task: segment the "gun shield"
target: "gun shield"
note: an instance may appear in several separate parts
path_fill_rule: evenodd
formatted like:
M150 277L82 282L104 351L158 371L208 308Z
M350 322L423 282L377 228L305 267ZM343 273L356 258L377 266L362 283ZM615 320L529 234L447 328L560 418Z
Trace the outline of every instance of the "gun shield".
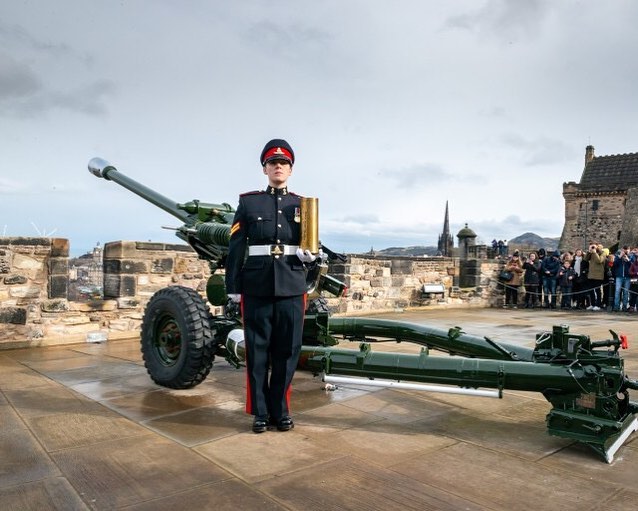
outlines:
M301 237L299 246L303 250L307 250L316 255L319 251L318 218L318 198L304 197L301 201L300 207L301 211Z

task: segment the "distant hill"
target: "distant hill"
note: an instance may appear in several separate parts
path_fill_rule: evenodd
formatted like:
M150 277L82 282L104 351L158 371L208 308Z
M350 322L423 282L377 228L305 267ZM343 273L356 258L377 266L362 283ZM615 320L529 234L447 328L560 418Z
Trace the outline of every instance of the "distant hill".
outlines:
M515 248L530 250L544 248L549 251L557 250L560 238L545 238L530 232L527 232L515 238L508 240L508 244L510 251ZM390 247L383 249L374 251L375 255L388 256L410 256L414 257L431 256L436 256L438 251L437 247L433 246L411 246L409 247Z
M510 247L514 246L519 248L536 249L544 248L547 250L557 250L561 238L553 238L541 237L536 234L528 232L507 241Z
M409 247L391 247L376 251L375 250L375 254L379 255L394 256L410 256L417 257L426 255L429 256L436 256L438 249L434 246L411 246Z

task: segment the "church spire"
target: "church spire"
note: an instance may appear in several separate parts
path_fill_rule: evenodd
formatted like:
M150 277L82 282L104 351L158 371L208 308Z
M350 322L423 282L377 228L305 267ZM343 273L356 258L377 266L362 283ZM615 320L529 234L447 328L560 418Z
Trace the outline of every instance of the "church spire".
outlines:
M451 257L453 248L453 238L450 233L449 222L449 213L448 202L446 199L445 215L444 220L443 231L439 238L437 250L439 255L446 257Z

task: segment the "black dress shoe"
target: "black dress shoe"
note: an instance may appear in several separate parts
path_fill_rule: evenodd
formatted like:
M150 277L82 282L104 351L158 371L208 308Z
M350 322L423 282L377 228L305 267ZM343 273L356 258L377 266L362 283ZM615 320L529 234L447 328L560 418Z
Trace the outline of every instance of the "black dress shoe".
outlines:
M291 417L287 416L284 416L278 419L271 418L271 424L276 427L278 431L288 431L294 428L294 423Z
M269 422L268 417L264 416L255 416L252 427L252 431L255 433L262 433L267 431Z

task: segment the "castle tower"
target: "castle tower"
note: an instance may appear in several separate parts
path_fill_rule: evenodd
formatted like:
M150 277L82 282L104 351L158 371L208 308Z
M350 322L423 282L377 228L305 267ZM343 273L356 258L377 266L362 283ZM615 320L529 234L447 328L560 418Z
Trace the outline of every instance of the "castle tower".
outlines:
M634 153L604 156L595 156L594 146L588 145L585 150L585 165L579 182L563 182L563 195L565 202L565 219L559 249L563 251L586 247L593 242L599 242L608 247L612 247L616 244L638 245L638 223L636 219L638 212L638 153Z
M446 257L452 257L454 244L452 235L450 234L449 223L449 216L448 201L446 201L445 214L444 220L443 231L438 239L437 254Z

